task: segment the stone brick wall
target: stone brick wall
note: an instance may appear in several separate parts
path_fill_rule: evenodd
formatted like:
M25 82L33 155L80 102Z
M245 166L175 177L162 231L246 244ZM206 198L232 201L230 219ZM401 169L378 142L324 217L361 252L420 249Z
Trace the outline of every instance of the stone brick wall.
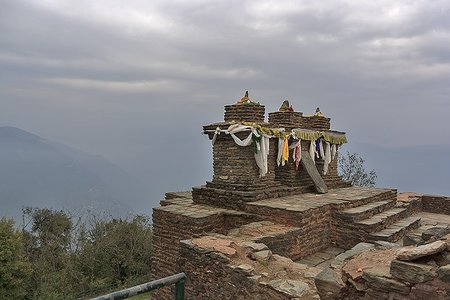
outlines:
M255 122L260 123L264 122L265 116L265 105L238 105L229 105L225 106L224 120L228 122L234 121L241 122Z
M285 166L275 166L275 180L280 182L285 185L290 186L298 186L305 187L305 190L312 192L315 191L313 182L302 165L299 166L299 171L296 171L295 164L290 160ZM335 158L329 165L327 175L323 175L323 171L324 161L321 159L316 159L315 162L319 173L322 177L326 184L329 189L352 186L349 182L344 182L338 174L338 152ZM309 141L302 141L302 151L305 151L309 153Z
M271 187L260 190L252 191L238 191L227 189L224 187L220 189L218 188L214 188L214 184L207 183L207 186L193 187L193 191L192 191L194 202L204 204L231 209L242 210L246 210L246 203L271 198L275 198L308 192L313 190L306 189L302 187L293 187L283 186Z
M289 112L273 112L269 113L269 122L271 126L281 128L285 128L288 130L295 128L299 128L302 127L302 115L304 115L300 112L291 112L287 111Z
M299 172L296 171L295 164L291 157L288 162L283 166L275 166L275 179L285 185L290 186L299 186L306 187L310 191L314 191L314 185L312 181L306 171L300 163L299 168ZM301 145L302 151L309 151L309 141L302 141ZM276 154L278 151L278 143L276 146ZM292 139L291 143L294 141Z
M307 117L302 117L302 120L303 128L308 129L322 131L330 130L330 118L315 116L309 116Z
M331 209L331 205L322 206L315 209L309 209L305 211L291 211L284 209L276 209L262 206L252 205L248 205L246 211L264 216L268 220L278 223L297 227L299 228L295 233L295 238L291 238L286 235L282 240L278 240L279 247L285 247L285 243L291 243L289 253L283 253L291 259L299 259L320 251L330 246L332 241ZM264 243L272 244L275 249L277 246L269 241L261 241Z
M241 225L261 219L257 216L253 216L243 213L234 212L230 214L226 212L213 214L203 217L184 215L180 213L187 209L180 205L172 205L153 209L153 250L152 273L153 278L156 279L175 274L183 270L179 268L176 261L179 256L179 241L201 235L207 232L212 232L225 233L230 229ZM154 292L155 299L171 299L172 295L171 289L168 287Z
M188 241L181 241L180 256L178 263L179 267L184 270L188 276L186 284L186 300L232 299L241 300L253 299L268 300L286 300L291 298L281 294L265 285L261 284L230 266L230 260L225 256L210 250L202 250L194 246Z
M340 247L345 249L349 249L362 241L369 241L369 233L358 227L350 220L340 213L342 210L374 202L390 200L393 202L387 206L392 207L395 203L397 191L395 190L388 190L386 192L373 197L364 198L360 201L354 201L351 205L345 204L340 207L336 205L333 211L333 220L332 224L333 234L333 242ZM362 214L357 215L361 220L369 217L363 214ZM410 215L410 212L406 213ZM398 217L404 217L403 215ZM369 211L368 213L373 213Z
M176 264L176 260L179 255L179 241L183 239L190 238L196 234L205 231L211 230L215 220L200 220L204 222L197 222L191 218L171 213L157 208L153 210L153 253L152 270L153 278L156 279L172 275L178 273L179 269ZM171 288L167 287L154 292L156 299L164 299L169 298L172 293Z
M275 161L272 159L268 159L268 173L263 177L259 177L259 169L255 160L253 148L250 146L243 147L236 144L230 135L221 134L217 138L213 146L213 178L212 182L218 187L226 187L235 190L240 190L244 191L253 190L260 188L266 188L274 184L275 174ZM275 140L271 138L269 150L269 157L275 157ZM235 135L244 140L250 132L242 132Z
M433 299L442 300L450 298L450 262L447 257L449 253L446 251L423 257L419 259L411 259L407 258L402 260L395 259L391 262L390 267L382 267L365 270L361 276L366 287L364 299L370 300L391 299L417 300L420 299ZM445 243L441 241L435 243L421 246L423 248L430 248L437 243L444 243L445 250ZM422 250L415 249L416 253ZM415 250L403 250L409 252ZM401 248L398 253L403 252Z
M428 212L444 214L450 215L450 197L441 196L429 195L423 195L421 198L421 202L423 211Z

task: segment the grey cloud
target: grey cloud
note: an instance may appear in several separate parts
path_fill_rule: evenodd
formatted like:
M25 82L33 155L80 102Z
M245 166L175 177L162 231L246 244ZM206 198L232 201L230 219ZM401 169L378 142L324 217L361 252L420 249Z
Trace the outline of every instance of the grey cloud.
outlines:
M448 38L450 34L450 4L446 1L321 1L94 1L6 1L0 13L0 123L16 126L94 153L100 153L149 181L156 181L155 194L178 183L184 186L209 179L211 171L208 140L199 134L202 125L222 119L222 106L236 101L245 90L250 90L250 95L265 104L268 111L276 110L283 99L290 99L296 108L309 114L318 106L332 118L335 128L349 132L351 140L369 144L398 145L420 145L448 143L450 133L442 123L450 111L449 91L450 71ZM194 169L196 176L189 176Z

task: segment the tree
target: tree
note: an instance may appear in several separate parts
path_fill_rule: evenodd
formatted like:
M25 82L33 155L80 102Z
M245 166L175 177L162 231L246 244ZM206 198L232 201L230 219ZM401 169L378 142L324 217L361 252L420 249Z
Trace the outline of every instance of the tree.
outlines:
M347 181L351 181L352 184L358 186L374 186L376 182L377 176L375 170L371 169L368 173L364 166L364 159L356 153L351 153L347 151L346 155L339 157L339 172L343 179Z
M63 211L59 211L43 208L24 208L23 213L24 224L23 225L23 233L26 252L33 268L33 272L30 282L33 299L70 299L73 293L77 288L78 283L75 277L77 274L73 268L73 259L70 251L71 236L73 225L70 217ZM25 219L29 221L25 225Z
M152 228L148 217L140 216L136 216L131 220L122 219L102 220L95 220L89 229L80 231L79 236L80 252L78 256L78 267L89 280L89 289L105 286L113 286L130 285L130 283L137 283L149 280L152 249Z
M31 274L31 266L24 253L24 247L22 237L22 233L18 230L14 228L14 221L10 219L2 218L0 220L0 299L23 299L27 294L28 284L28 280Z
M152 226L148 217L136 216L131 219L100 219L96 216L91 217L92 223L74 223L75 217L67 212L41 208L23 208L23 232L16 232L24 238L20 248L27 257L31 267L27 288L28 293L20 299L78 299L119 288L149 281L152 250ZM2 251L4 247L0 244L0 263L2 263ZM3 279L2 271L0 266L1 284ZM0 292L0 299L5 299Z

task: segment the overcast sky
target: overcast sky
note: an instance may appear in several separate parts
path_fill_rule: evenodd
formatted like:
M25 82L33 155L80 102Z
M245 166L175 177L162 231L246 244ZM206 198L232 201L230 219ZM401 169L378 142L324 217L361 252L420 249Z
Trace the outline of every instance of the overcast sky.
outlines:
M407 147L449 144L450 132L447 119L450 112L450 0L398 1L262 1L72 0L0 0L0 125L16 126L48 138L107 158L137 175L158 193L199 184L211 178L210 144L205 136L200 135L201 125L223 120L223 105L234 103L248 89L252 98L266 105L267 111L276 111L283 100L289 99L296 109L310 115L318 105L332 120L333 129L347 131L350 142L372 145Z

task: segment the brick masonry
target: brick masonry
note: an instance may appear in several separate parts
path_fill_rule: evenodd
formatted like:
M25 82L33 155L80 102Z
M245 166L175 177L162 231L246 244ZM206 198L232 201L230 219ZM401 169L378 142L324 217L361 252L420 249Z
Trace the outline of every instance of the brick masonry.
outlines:
M264 105L240 105L234 104L236 105L229 105L225 106L225 110L224 119L225 121L248 122L255 122L260 123L264 122L265 116L265 109Z
M420 211L435 212L450 214L450 198L426 195L403 202L396 201L398 191L390 189L351 187L337 175L337 156L329 166L329 172L323 178L329 189L328 194L314 194L313 184L303 167L297 172L292 161L281 167L276 166L277 139L271 139L268 160L268 174L260 178L252 147L240 147L227 134L220 134L213 147L213 178L204 185L192 188L192 192L181 192L167 193L160 206L153 209L154 234L153 239L154 251L152 273L154 278L159 278L183 271L187 274L187 299L317 299L313 279L318 269L306 270L306 266L293 262L334 246L349 249L358 243L377 240L395 241L419 225L420 219L412 215ZM225 122L212 124L203 127L211 140L216 126L225 129L234 121L254 122L267 127L301 128L325 131L330 130L330 119L325 117L303 117L302 113L292 112L275 112L269 114L269 123L264 123L265 108L261 105L230 105L225 107ZM224 250L198 246L194 241L204 237L215 238L219 241L228 243ZM152 298L164 300L174 298L170 287L153 292ZM251 247L264 246L266 250L251 254L243 243L250 243ZM319 159L315 163L319 173L323 174L323 160ZM306 152L309 148L309 142L303 142L302 147ZM237 135L243 140L249 132L242 132Z
M177 264L190 275L186 285L186 299L191 300L230 299L243 299L278 300L290 299L283 294L272 289L267 285L259 284L254 276L248 276L233 265L231 259L220 253L215 252L211 249L202 249L197 247L188 241L181 242L180 257Z
M443 196L427 195L422 195L421 199L422 209L423 211L450 215L450 197Z

